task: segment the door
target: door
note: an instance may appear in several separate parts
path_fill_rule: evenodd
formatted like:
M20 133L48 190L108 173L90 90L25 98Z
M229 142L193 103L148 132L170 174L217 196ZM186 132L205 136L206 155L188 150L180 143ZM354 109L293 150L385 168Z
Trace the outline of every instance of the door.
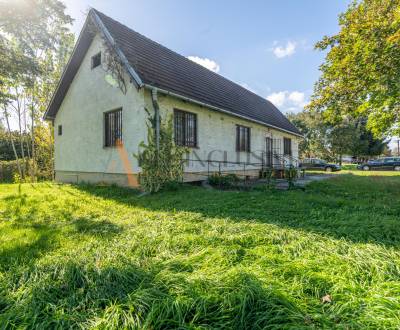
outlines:
M265 165L268 167L272 167L273 163L273 142L272 138L268 137L266 139L266 154Z

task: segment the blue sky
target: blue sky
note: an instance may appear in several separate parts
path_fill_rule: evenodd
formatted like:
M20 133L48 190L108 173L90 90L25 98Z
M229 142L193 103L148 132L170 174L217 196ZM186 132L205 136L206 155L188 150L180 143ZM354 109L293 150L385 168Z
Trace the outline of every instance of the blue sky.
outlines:
M344 0L319 1L315 0L255 1L167 0L65 0L67 11L75 20L74 31L78 34L83 24L88 7L93 7L152 39L183 55L188 56L220 74L269 99L283 112L300 112L311 95L313 86L319 75L318 67L323 62L324 54L313 49L314 44L324 36L336 33L338 29L338 15L346 9L350 1Z

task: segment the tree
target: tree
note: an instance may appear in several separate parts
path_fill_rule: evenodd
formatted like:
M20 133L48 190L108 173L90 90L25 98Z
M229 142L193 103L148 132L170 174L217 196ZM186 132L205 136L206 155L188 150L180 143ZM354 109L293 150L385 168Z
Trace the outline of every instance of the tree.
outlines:
M398 135L400 131L400 12L400 0L362 0L353 2L345 12L339 16L340 33L332 36L326 36L316 44L316 49L329 51L320 69L322 73L316 84L309 108L324 113L324 119L331 123L341 122L345 116L356 118L363 117L367 118L367 128L376 136L382 136Z
M51 157L43 157L37 154L37 144L41 141L48 141L48 146L41 145L41 152L51 150L52 141L49 127L42 121L42 117L58 80L62 72L71 51L74 40L73 35L68 29L72 21L71 17L65 14L65 6L60 0L20 0L20 1L0 2L0 102L2 106L4 119L8 119L14 116L18 124L20 137L19 142L21 153L15 152L15 158L18 165L19 159L32 158L32 178L36 176L36 166L43 163L43 159L48 159L51 163ZM25 140L28 132L30 133L30 141ZM10 134L10 139L10 143L14 144ZM12 128L7 127L10 133ZM24 178L24 172L20 177Z
M333 126L327 130L327 138L328 144L327 149L331 154L331 158L339 162L340 165L342 165L342 161L343 155L347 154L351 154L356 147L360 140L360 132L354 122L346 120L341 123Z
M341 162L342 156L346 154L350 155L358 159L363 158L368 158L383 154L387 148L387 143L382 139L375 138L366 126L367 119L363 118L356 119L348 118L334 124L329 124L322 119L322 114L318 112L305 111L295 114L289 114L288 117L304 135L304 139L299 146L299 151L300 157L316 157L328 160Z
M288 119L298 128L304 137L299 145L299 156L309 158L314 157L318 157L325 158L326 154L326 138L328 127L324 122L320 113L313 113L308 111L304 111L296 114L291 113L287 114Z
M12 144L10 143L10 139L9 132L0 128L0 161L8 161L15 160L15 156L14 152L12 148ZM11 133L12 137L11 138L14 142L15 147L18 155L21 155L22 153L21 147L19 143L20 135L18 131L12 131ZM28 142L29 140L29 134L25 134L25 138ZM27 147L28 146L24 145L25 149L25 153L27 153Z

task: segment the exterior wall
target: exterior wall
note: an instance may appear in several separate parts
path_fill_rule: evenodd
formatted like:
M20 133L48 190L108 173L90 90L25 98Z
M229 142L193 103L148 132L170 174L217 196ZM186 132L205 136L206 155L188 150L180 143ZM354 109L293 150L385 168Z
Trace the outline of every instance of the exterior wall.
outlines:
M143 89L137 90L126 76L127 91L126 95L117 87L112 85L106 81L108 74L102 67L91 69L91 57L104 49L101 37L96 35L67 93L54 121L55 129L55 162L56 180L64 182L101 182L132 186L137 184L136 174L140 172L137 161L132 155L138 152L139 143L146 140L147 130L146 125L147 115L145 109L153 110L150 91ZM280 149L283 153L283 137L291 137L293 157L298 158L298 138L293 135L199 106L171 97L158 94L161 116L172 115L175 108L197 114L198 134L198 148L191 149L189 158L193 160L221 160L260 163L261 159L256 157L266 150L266 137L277 139L281 144ZM122 107L122 128L124 147L122 148L104 148L104 113ZM251 153L236 153L236 127L237 123L251 128ZM217 164L210 164L193 161L186 165L187 180L203 179L194 173L200 172L215 171L219 169ZM241 172L244 167L229 164L221 170ZM62 136L57 136L58 125L62 125ZM127 173L136 173L128 176Z
M146 115L144 109L144 90L138 91L126 76L127 88L126 95L117 87L113 86L106 81L107 74L103 67L91 68L91 57L104 49L102 39L96 35L67 93L54 121L55 129L55 165L56 177L61 181L68 181L66 173L70 173L69 180L73 177L74 173L80 173L81 178L85 177L85 173L106 173L122 175L127 172L127 166L133 165L132 171L137 173L138 169L135 165L133 154L137 152L139 142L145 139L146 133L144 126ZM121 151L114 147L104 148L104 128L103 117L105 112L122 107L123 118L122 122L123 138L125 149ZM58 137L58 125L62 125L62 135ZM86 181L82 179L78 181Z
M222 165L221 171L235 171L238 173L243 173L244 165L239 165L229 164L229 162L238 162L261 163L261 154L266 151L266 137L270 137L280 144L277 148L283 153L283 137L291 138L292 142L292 156L298 159L298 145L300 141L299 137L249 121L212 110L168 96L159 95L158 99L160 107L161 116L166 116L173 115L174 109L192 112L197 114L197 135L198 147L190 149L189 159L196 160L227 160L228 164ZM251 153L241 152L236 152L236 124L251 127ZM194 161L187 164L185 171L189 173L213 171L218 171L220 165L213 163ZM145 91L145 100L147 108L151 109L151 96L149 91ZM252 166L247 166L246 171L251 170Z

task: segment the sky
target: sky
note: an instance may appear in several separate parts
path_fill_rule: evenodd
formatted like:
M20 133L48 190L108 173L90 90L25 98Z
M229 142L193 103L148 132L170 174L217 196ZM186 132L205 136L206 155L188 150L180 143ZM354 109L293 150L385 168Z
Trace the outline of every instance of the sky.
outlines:
M327 1L313 0L265 0L239 1L233 0L217 1L205 0L199 1L188 0L64 0L68 13L75 19L73 30L78 35L88 10L91 6L146 36L214 71L271 101L284 113L301 111L311 95L314 84L319 76L319 67L326 53L314 50L314 44L325 35L331 35L338 32L338 15L346 9L350 1L344 0L331 0Z

